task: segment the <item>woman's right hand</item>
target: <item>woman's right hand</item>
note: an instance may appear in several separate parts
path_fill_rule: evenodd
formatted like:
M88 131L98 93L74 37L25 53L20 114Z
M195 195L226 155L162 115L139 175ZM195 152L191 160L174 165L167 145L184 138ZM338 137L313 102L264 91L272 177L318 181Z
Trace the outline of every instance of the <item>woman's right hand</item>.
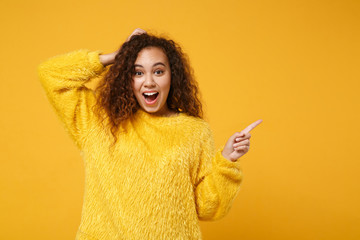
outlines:
M114 63L115 57L116 56L120 49L117 50L117 51L107 54L103 54L99 55L100 62L101 62L103 66L108 66L106 65L112 64ZM130 40L133 35L140 35L146 33L146 31L142 29L138 28L136 29L135 29L127 39L126 42Z
M147 32L145 30L138 28L136 29L135 29L127 39L127 41L129 41L133 35L139 35L144 34Z

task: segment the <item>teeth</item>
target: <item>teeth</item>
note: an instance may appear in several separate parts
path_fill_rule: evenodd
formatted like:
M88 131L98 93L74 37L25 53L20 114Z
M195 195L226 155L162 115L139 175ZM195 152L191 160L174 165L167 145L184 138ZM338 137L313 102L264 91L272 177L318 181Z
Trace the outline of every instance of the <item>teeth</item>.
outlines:
M150 93L144 93L144 95L149 96L151 96L157 94L157 92L152 92Z

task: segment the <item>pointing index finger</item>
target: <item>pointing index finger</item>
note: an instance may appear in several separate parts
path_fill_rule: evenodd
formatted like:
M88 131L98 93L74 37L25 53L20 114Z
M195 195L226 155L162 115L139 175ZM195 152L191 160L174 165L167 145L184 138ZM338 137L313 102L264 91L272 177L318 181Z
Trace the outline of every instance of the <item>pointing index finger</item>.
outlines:
M246 134L247 133L248 133L263 121L262 120L261 118L260 120L258 120L251 124L243 130L241 132Z

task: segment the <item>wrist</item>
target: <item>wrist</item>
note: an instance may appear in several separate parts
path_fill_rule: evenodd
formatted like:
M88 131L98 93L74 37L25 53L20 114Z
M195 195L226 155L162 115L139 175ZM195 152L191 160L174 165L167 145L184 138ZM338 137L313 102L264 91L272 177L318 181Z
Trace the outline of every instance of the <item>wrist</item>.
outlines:
M114 63L115 58L116 54L116 52L112 52L114 53L104 54L99 55L99 59L103 66L106 66Z
M222 156L226 159L231 162L235 162L238 160L236 159L232 159L228 154L224 153L224 149L223 151L221 151Z

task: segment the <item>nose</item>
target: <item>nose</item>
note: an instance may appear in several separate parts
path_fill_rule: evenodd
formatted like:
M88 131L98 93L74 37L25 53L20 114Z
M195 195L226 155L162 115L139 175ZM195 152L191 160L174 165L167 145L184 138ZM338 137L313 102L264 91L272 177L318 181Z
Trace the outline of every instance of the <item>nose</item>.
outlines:
M145 79L144 86L148 88L152 88L156 86L156 84L153 78L152 74L147 74Z

